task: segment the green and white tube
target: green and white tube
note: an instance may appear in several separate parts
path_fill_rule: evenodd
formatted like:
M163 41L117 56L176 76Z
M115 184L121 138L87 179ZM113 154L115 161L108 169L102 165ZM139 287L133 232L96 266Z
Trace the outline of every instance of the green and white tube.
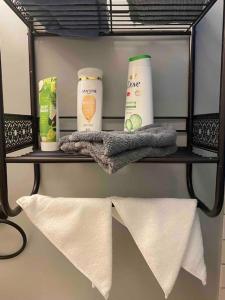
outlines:
M44 79L39 82L39 125L41 145L41 151L54 151L58 150L58 146L59 126L57 110L57 96L56 89L57 77L51 77Z

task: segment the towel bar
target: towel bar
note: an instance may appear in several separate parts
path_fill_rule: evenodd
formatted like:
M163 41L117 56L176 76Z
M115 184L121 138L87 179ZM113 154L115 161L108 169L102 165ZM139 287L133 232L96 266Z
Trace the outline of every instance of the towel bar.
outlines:
M210 217L214 217L219 215L222 209L224 200L224 196L222 191L224 187L224 179L223 168L217 167L217 173L216 178L217 176L216 184L215 199L213 207L211 209L204 204L197 196L194 190L192 179L192 171L193 169L192 164L187 164L186 167L186 172L187 186L189 194L191 198L197 199L198 205L198 206L206 215Z
M0 254L0 260L5 259L10 259L17 256L25 249L27 242L26 234L20 226L9 220L7 220L8 216L14 216L18 214L21 210L22 209L18 206L12 209L9 204L8 201L7 193L1 193L1 197L0 214L0 224L6 224L16 229L21 235L23 240L22 245L20 249L13 253L4 255ZM31 194L31 195L34 194L38 193L39 188L40 184L40 165L38 164L34 164L34 181L33 188Z
M0 254L0 260L6 259L10 259L15 257L19 255L25 248L27 243L27 240L26 235L24 231L20 226L13 222L5 219L1 219L0 217L0 223L9 225L10 226L16 229L20 234L22 238L22 245L20 249L13 253L4 255Z

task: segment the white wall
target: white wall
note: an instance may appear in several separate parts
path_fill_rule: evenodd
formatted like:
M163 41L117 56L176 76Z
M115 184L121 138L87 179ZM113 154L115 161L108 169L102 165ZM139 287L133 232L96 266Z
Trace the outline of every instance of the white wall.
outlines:
M105 115L122 115L124 110L124 92L127 73L127 56L142 52L151 52L153 59L154 101L156 115L184 115L187 111L187 67L188 43L186 38L130 38L125 40L121 38L100 38L95 40L51 38L47 39L43 37L36 41L38 79L53 74L59 78L60 115L75 115L76 71L83 66L97 66L104 70L104 111ZM7 261L0 261L0 294L3 300L41 300L58 299L73 300L102 299L96 290L92 290L90 282L71 265L32 225L23 213L14 219L25 229L28 236L28 245L25 251L17 258ZM81 197L105 196L109 195L157 197L188 197L185 181L185 167L181 165L147 165L139 164L130 166L112 176L106 175L97 165L63 164L61 165L42 165L41 193L55 196L59 195ZM29 113L28 61L26 39L26 29L1 0L0 5L0 33L3 64L5 107L6 112ZM125 300L148 299L163 300L163 294L128 233L121 225L114 223L113 232L114 244L113 286L110 299ZM202 222L208 272L208 283L206 287L202 287L200 282L182 270L170 299L173 300L217 300L218 275L220 220L202 217ZM32 166L24 165L9 165L9 188L12 204L19 196L30 193L32 182ZM213 196L213 189L215 170L209 166L196 167L195 180L199 195L208 203ZM19 241L8 228L0 226L1 250L18 247ZM210 79L216 83L218 79L216 74ZM219 5L214 12L219 13L221 8ZM206 103L215 99L205 99Z

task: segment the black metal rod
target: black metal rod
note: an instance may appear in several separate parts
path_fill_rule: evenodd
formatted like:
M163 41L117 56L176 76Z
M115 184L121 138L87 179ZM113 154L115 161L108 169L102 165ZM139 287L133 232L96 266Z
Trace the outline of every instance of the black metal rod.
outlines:
M35 163L34 166L34 181L33 188L32 190L31 195L36 194L38 193L40 185L40 164Z
M84 27L84 24L70 24L70 22L62 24L57 24L53 22L53 23L40 24L34 25L34 29L40 32L41 30L44 31L48 30L59 29L64 30L70 28L68 29L80 30L84 31L89 29L90 30L97 30L95 29L104 30L109 30L107 23L101 23L100 27L98 23L92 24L90 24L86 27ZM122 30L126 29L133 30L134 28L132 24L124 23L117 23L119 24L114 24L113 26L115 30L122 29ZM146 26L146 27L140 24L141 25L136 26L134 30L141 30L139 29L146 30L151 30L156 29L154 30L162 29L155 27L151 27L151 25ZM169 27L168 30L174 30L177 28ZM187 28L183 28L184 30Z
M7 171L7 167L5 159L6 159L6 153L5 132L4 111L3 94L2 75L1 54L0 52L0 142L0 193L1 209L5 215L6 216L14 216L18 215L21 211L21 207L17 206L13 209L11 209L11 208L8 201L8 192Z
M175 25L169 26L161 26L160 24L160 27L156 26L153 26L145 27L145 29L150 30L176 30L177 28L172 26L174 26ZM45 31L47 30L45 26L46 25L41 24L37 24L33 26L38 32L41 28L44 29ZM63 25L63 28L67 27L72 28L73 28L74 25L72 24L67 24ZM51 27L51 29L56 27L60 27L61 29L60 25L56 24L52 24ZM101 23L100 27L99 25L99 30L100 30L104 29L101 27L106 25L107 24ZM182 27L183 30L186 30L187 26L186 25L182 25L185 27ZM128 24L121 24L121 26L125 26ZM98 25L97 23L95 24L90 24L91 26L94 25ZM181 29L182 28L180 26L179 29ZM81 25L80 23L79 25ZM117 24L116 26L118 26Z
M34 142L33 146L33 150L37 150L39 148L38 139L38 135L39 131L38 128L37 99L36 78L36 73L35 52L35 47L34 40L35 38L32 30L28 30L28 39L29 61L29 66L30 88L30 96L31 114L33 118L33 140ZM35 163L34 166L34 181L33 188L31 194L35 194L38 192L40 185L40 164Z
M197 114L193 115L193 118L196 119L218 119L219 117L219 113L209 113L205 114Z
M114 31L112 34L108 33L104 33L101 35L106 36L127 36L165 36L186 36L190 35L190 32L188 32L185 30L178 30L174 31L170 30L166 31L167 30L160 30L152 31L154 30L139 31L135 29L135 30L129 32L127 31Z
M11 121L20 120L31 120L31 116L29 115L21 114L8 113L4 114L7 120L13 120Z
M7 219L7 215L3 212L2 207L0 202L0 220L5 219Z
M35 24L33 25L35 26L40 25L48 27L49 26L51 30L51 26L55 25L56 26L60 26L63 28L65 25L70 26L68 25L79 26L84 26L84 24L77 24L79 23L79 19L76 24L75 21L73 19L69 20L68 19L62 20L61 19L59 24L58 21L57 21L53 19L46 19L39 22L40 21L34 21L34 23L38 23L37 25ZM125 25L123 20L122 22L121 20L122 24L118 23L113 25L116 26L126 26L130 27L134 30L139 27L142 26L143 29L150 29L151 24L149 24L146 26L145 26L142 24L134 24L129 22L129 20L125 20L125 21ZM170 25L168 22L169 22L169 20L151 19L147 19L143 21L149 22L147 21L153 22L153 25L159 24L159 26L160 26ZM182 21L182 24L179 25L187 25L191 24L191 20L181 19L177 21ZM87 20L86 24L86 27L83 27L83 30L92 26L97 25L92 23L87 23L90 21L92 22L93 20ZM101 24L105 26L105 29L108 29L108 23L106 22ZM118 22L120 22L121 21L119 19ZM127 21L127 25L126 23Z
M73 25L80 25L87 26L87 22L89 22L88 26L97 25L98 23L98 19L86 20L80 20L68 19L60 20L60 24L55 20L53 19L46 19L41 21L35 20L33 22L34 26L37 27L45 26L50 25L70 25L70 23ZM145 25L146 27L146 28L157 29L168 29L166 30L175 29L179 29L179 30L183 29L187 29L190 23L186 24L168 24L170 25L164 24L154 24L154 20L145 19L143 22L153 21L153 24L149 24ZM134 30L136 25L137 26L143 26L143 24L138 24L137 22L134 27L134 25L128 20L120 19L117 20L113 20L114 25L118 25L122 24L126 25L133 25ZM103 19L102 20L101 25L105 25L104 26L108 25L108 21ZM148 26L152 26L151 27L147 27ZM121 23L117 23L118 22L119 22Z
M33 22L34 26L42 26L49 25L47 26L58 25L69 25L70 23L75 26L75 25L79 25L88 26L98 25L98 19L96 18L90 19L86 19L86 18L81 20L79 19L67 19L69 18L64 19L60 19L59 24L57 19L56 21L53 17L52 19L47 18L49 19L35 20ZM112 20L113 24L118 26L123 24L133 26L134 29L135 27L136 26L143 26L143 24L140 24L136 23L135 25L127 19L114 19ZM167 24L160 25L160 23L156 28L156 29L167 28L172 28L176 29L179 25L178 29L183 28L180 26L186 27L189 25L187 24L183 24L185 25L179 24L169 24L168 26L164 26ZM148 26L156 26L154 23L155 20L158 21L155 19L148 19L146 18L141 21L146 22L152 21L154 25L148 24L146 25ZM102 22L101 21L101 25L105 25L103 26L109 25L108 20L106 19L101 18ZM164 20L159 20L158 18L159 21L164 22Z
M85 23L86 26L88 22L92 21L96 21L98 20L98 16L94 15L93 16L89 15L77 16L76 15L72 16L72 15L68 17L64 15L60 16L60 20L54 18L57 16L37 16L37 19L33 19L31 22L33 23L48 22L52 21L57 22L57 21L64 22L81 22ZM130 19L128 19L129 15L115 15L117 16L113 16L113 22L117 22L119 21L124 22L128 22L134 25ZM142 22L152 21L156 20L157 15L153 16L155 17L147 16L142 17ZM102 21L106 21L108 25L108 19L110 19L106 16L101 16ZM162 18L165 17L170 17L167 15L159 15L158 17ZM173 24L172 22L171 26L182 26L182 24ZM139 20L137 17L136 22L140 22L139 21ZM135 23L135 26L139 24ZM78 18L73 18L75 17L80 17Z
M45 163L82 163L80 162L89 163L93 163L95 162L93 158L89 156L87 156L76 154L67 154L62 151L44 152L39 150L39 151L32 152L19 157L7 157L6 159L7 163L40 163L38 162ZM218 158L213 156L213 157L206 157L195 154L191 152L186 148L180 147L177 152L171 155L163 157L148 157L141 159L138 163L142 162L143 163L192 163L190 162L199 163L212 163L214 164L218 162Z
M187 138L187 146L189 150L193 150L192 149L193 121L194 109L194 97L195 77L195 44L196 34L195 27L193 27L191 31L191 35L189 41L189 62L188 81L188 111L187 130L188 133Z
M185 6L190 7L188 6L195 7L203 7L207 6L207 4L201 3L202 4L194 3L192 4L188 2L186 3L165 3L165 4L154 2L156 3L136 4L122 4L124 3L118 4L113 4L113 6L117 7L125 7L132 6L136 7L136 6L140 7L144 6L155 6L164 7L162 6L183 7ZM51 3L45 3L44 6L55 7L73 6L77 7L76 6L84 7L82 6L91 7L96 7L96 4L94 3L81 3L83 4L75 3L59 3L55 4ZM37 7L41 6L40 4L28 3L24 3L22 6L25 7ZM97 5L104 7L111 5L109 4L104 4L100 3ZM21 4L16 4L15 2L14 6L18 7L22 7L21 6Z
M9 220L1 219L0 220L0 224L6 224L16 229L20 234L22 238L22 244L20 248L20 249L15 252L10 254L6 254L4 255L0 254L0 260L10 259L15 257L19 255L25 249L27 242L26 234L25 233L21 227L15 223Z
M75 10L74 12L78 13L73 15L70 14L66 15L62 10L60 11L55 11L55 13L52 17L62 16L66 17L79 16L93 17L96 16L97 10ZM174 18L177 17L182 17L189 16L188 14L186 15L180 15L181 12L186 13L186 12L190 14L194 12L198 12L195 15L195 21L200 15L201 17L201 12L189 10L190 11L184 10L177 10L176 13L178 14L171 14ZM129 17L130 11L131 10L112 10L111 13L114 17L116 17L120 14ZM50 15L41 15L41 13L37 14L35 14L31 13L32 17L28 14L27 21L31 22L32 18L33 17L50 17L52 16ZM145 10L135 9L131 12L138 13L142 13L144 14L139 16L140 17L148 17ZM157 16L157 14L152 14L151 16L151 13L160 13L163 11L155 9L148 12L150 13L149 17L153 16ZM101 13L105 15L106 18L109 11L110 10L99 10L100 15ZM162 12L169 13L175 12L174 9L166 9ZM139 14L133 15L138 17ZM58 12L62 13L60 14L55 14Z
M186 29L182 30L173 30L175 31L170 30L166 31L167 30L162 31L160 30L152 31L154 30L138 31L120 31L111 33L107 33L101 32L100 31L99 36L138 36L163 36L188 36L191 34L190 31L186 31ZM33 34L36 36L54 37L58 37L60 35L51 33L47 32L37 32L37 31Z
M134 33L132 28L126 28L122 27L114 28L115 29L112 33L108 31L108 28L106 28L102 27L100 33L99 31L99 36L123 36L125 35L125 31L122 33L118 30L126 30L126 36L151 36L155 35L167 36L178 35L177 32L177 31L162 33L159 31L154 31L149 28L138 28L134 29L136 30ZM98 30L98 28L88 27L89 28L74 28L73 30L81 31L85 32L85 29L88 30L94 30L94 31ZM54 27L49 30L60 30L62 34L63 32L68 30L68 27L64 28L66 27L60 28L61 27L55 28ZM46 29L42 28L44 29L38 29L37 32L40 33L45 33L46 31ZM188 35L184 32L181 33L183 34L179 33L179 35ZM58 34L54 34L57 36L58 36ZM103 31L107 30L106 31L106 32Z
M154 116L154 119L160 119L181 120L187 120L187 116ZM103 116L102 118L105 120L124 120L124 116ZM77 119L77 116L59 116L60 119Z
M5 160L6 155L5 148L5 141L4 122L4 117L3 98L3 92L2 75L1 56L1 52L0 55L0 142L1 140L0 147L0 198L0 219L7 219L7 216L3 210L1 198L2 200L4 196L4 180L6 167Z
M128 30L126 32L127 34L132 33L134 29L133 27L126 24L122 24L120 27L120 24L116 25L114 25L114 31L112 32L108 30L110 29L106 26L101 26L100 30L98 26L89 26L84 28L83 26L64 25L62 26L56 24L54 25L50 25L45 28L46 27L40 28L35 28L36 31L40 33L41 32L45 32L49 30L58 30L59 28L62 33L65 30L71 29L85 32L85 30L92 30L97 31L95 30L103 31L102 34L107 35L115 35L119 32L121 35L121 31L115 31L118 30L123 30L123 35L125 35L125 31L124 30ZM157 33L159 34L161 32L160 28L159 30L152 31L151 27L140 27L136 26L135 29L136 35L139 35L139 33L148 33L148 35L154 34ZM162 35L174 35L174 34L178 35L177 31L170 29L172 30L168 30ZM186 28L183 29L186 30Z
M98 22L89 24L84 27L86 25L82 24L73 23L73 21L63 21L63 22L59 24L54 22L44 22L41 24L35 24L34 26L35 30L50 30L55 28L66 29L64 28L69 28L81 30L90 29L109 30L108 23L101 23L101 24L100 28ZM150 24L146 26L141 25L143 24L138 24L133 27L133 24L131 24L124 22L126 23L118 23L113 25L114 29L118 29L121 27L127 27L127 29L134 30L134 29L153 30L151 29L160 30L164 29L171 30L176 30L177 28L169 26L167 27L163 26L159 27L154 27ZM182 26L182 29L186 29L185 24L183 28ZM120 29L124 29L126 28L122 28Z
M30 100L31 110L31 114L33 118L33 129L32 127L33 134L33 138L34 144L33 148L36 149L38 148L38 132L37 113L37 103L36 99L37 95L36 86L35 57L34 35L32 30L28 30L28 41L29 61L29 68L30 88Z
M98 24L91 24L87 26L89 27L84 28L82 24L78 24L74 25L69 23L64 25L52 24L44 25L34 25L34 29L39 33L44 32L56 30L60 30L60 32L62 32L69 29L73 30L82 31L85 33L85 30L92 30L104 33L107 35L111 34L112 35L116 34L116 30L129 30L126 32L131 33L129 32L134 32L134 28L128 24L114 24L113 29L114 27L114 33L108 30L110 29L105 25L103 24L102 23L100 27ZM154 29L154 32L159 32L157 31L158 29L157 28L147 27L140 27L136 26L135 29L136 35L139 35L139 31L145 31L149 33L150 36ZM176 28L170 28L168 29L172 31L174 29L175 32ZM184 30L186 29L185 27Z
M60 17L71 16L71 13L78 13L85 12L92 13L90 12L96 13L96 10L90 10L70 9L65 9L67 8L59 9L51 8L51 12L54 12L54 17ZM34 17L44 17L44 14L48 13L48 11L39 9L30 9L26 11L30 13L31 13L33 18ZM188 13L187 16L190 14L195 13L193 16L197 16L197 18L202 11L201 9L178 9L180 10L176 12L178 13L182 12L184 13ZM153 13L169 13L173 12L174 13L174 9L151 9L151 15L153 15ZM110 11L107 9L99 9L100 14L101 13L107 13ZM126 17L125 16L124 14L128 14L130 12L127 10L122 10L123 14L122 16ZM140 17L140 15L138 15L132 14L133 17ZM113 12L115 13L119 11L117 10L112 10L112 14ZM175 15L176 14L169 14L174 17ZM80 13L79 15L75 14L73 15L76 16L80 16ZM141 10L141 12L145 12L147 11ZM55 14L57 13L61 13L59 15ZM69 14L68 15L65 13L69 12ZM146 14L142 16L146 17ZM163 14L164 17L167 14ZM38 13L37 15L34 13Z
M7 159L7 163L20 163L24 164L24 163L28 164L33 163L55 163L64 163L62 164L69 163L96 163L93 158L89 157L79 157L66 155L62 157L61 156L57 157L52 156L46 157L27 155L28 156L14 157L8 157ZM199 164L216 164L218 160L216 157L200 157L202 158L196 157L192 157L191 155L187 157L186 156L180 157L161 157L149 158L147 157L140 160L135 163L151 163L175 164L173 163L180 164L184 164L188 162L193 163L193 162ZM199 199L196 197L192 197L197 199Z

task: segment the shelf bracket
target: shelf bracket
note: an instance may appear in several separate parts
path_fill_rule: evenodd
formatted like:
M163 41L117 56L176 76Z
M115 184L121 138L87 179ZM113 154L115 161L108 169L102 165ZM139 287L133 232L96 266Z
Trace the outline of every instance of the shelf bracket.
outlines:
M21 208L18 206L12 209L9 204L8 199L8 190L7 192L1 193L0 215L0 224L5 224L10 226L16 229L20 234L22 238L22 244L19 250L10 254L3 254L5 255L0 254L0 260L5 259L10 259L17 256L25 249L27 242L27 240L26 235L24 231L20 226L13 222L9 220L7 220L8 216L14 216L18 215L21 211ZM33 188L31 194L31 195L34 194L38 193L39 188L40 184L40 165L38 164L34 164L34 181ZM7 189L7 173L5 175L5 180L2 181L6 184L5 188ZM1 167L1 172L4 168L6 172L6 170L2 165ZM1 190L2 188L2 183L1 185Z
M24 231L20 226L13 222L5 219L0 219L0 224L5 224L10 226L16 229L20 234L22 238L22 243L21 247L17 251L10 254L2 255L1 253L0 257L0 260L10 259L17 256L25 249L27 242L27 240L26 235Z
M9 217L14 217L18 215L21 211L22 209L18 206L14 207L16 208L11 208L8 200L8 196L7 177L7 173L6 166L4 167L1 166L0 171L2 174L2 169L5 174L4 176L0 176L1 178L0 183L0 187L3 192L1 192L1 199L0 214L0 218L5 219L7 219ZM40 165L38 164L34 164L34 181L32 191L30 195L32 195L38 193L39 188L40 184Z
M186 167L186 174L187 186L190 197L196 199L198 203L198 207L208 216L211 217L215 217L219 215L223 207L224 199L224 176L223 178L224 171L224 167L222 166L217 165L216 184L215 196L215 200L212 208L211 209L197 197L193 185L193 168L192 164L187 164Z
M225 39L225 5L223 5L223 24L221 42L222 46L221 53L221 61L220 84L219 112L218 117L219 118L218 125L218 145L213 142L210 146L209 141L204 141L203 145L198 141L197 136L193 132L194 108L194 100L195 70L195 54L195 42L196 34L195 30L196 24L192 27L192 35L190 39L190 43L189 47L190 51L189 60L189 87L188 118L189 116L188 137L187 145L191 151L193 146L193 145L204 149L206 144L206 150L208 150L216 148L216 152L218 153L218 159L216 176L215 199L213 206L211 209L202 201L198 198L195 192L193 185L193 167L191 163L186 165L186 178L188 191L191 198L195 198L198 202L198 206L207 216L211 217L215 217L219 215L223 207L224 199L224 191L225 161L225 156L224 158L225 150L225 45L224 47ZM197 144L195 139L195 138L197 139Z
M22 245L20 249L15 252L10 254L0 255L0 259L9 259L15 257L21 253L25 249L27 241L26 235L22 228L18 225L11 221L6 219L10 216L11 217L18 215L21 211L21 207L17 206L15 208L11 208L8 199L8 189L7 176L6 153L5 127L4 105L3 102L2 71L1 64L1 52L0 55L0 142L1 140L0 147L0 224L6 224L16 229L20 234L22 238ZM31 194L37 193L40 185L40 168L39 164L34 164L34 181L33 188Z

